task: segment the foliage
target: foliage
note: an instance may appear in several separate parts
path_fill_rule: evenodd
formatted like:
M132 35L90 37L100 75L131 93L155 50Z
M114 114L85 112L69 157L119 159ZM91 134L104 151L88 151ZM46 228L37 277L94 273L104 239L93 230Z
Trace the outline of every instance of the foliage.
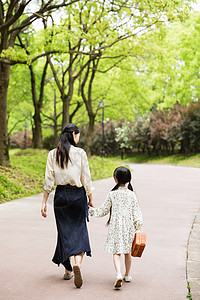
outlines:
M119 149L119 144L116 142L115 137L116 139L116 134L115 127L116 127L118 123L107 120L108 121L104 121L104 146L106 155L114 155L118 153ZM90 150L92 156L93 155L102 155L102 123L97 123L99 124L96 124L94 129L94 133ZM84 148L86 143L87 143L87 132L86 128L82 127L81 128L81 138L79 143L80 147Z
M153 152L159 153L160 152L174 153L175 147L178 147L182 153L196 152L200 152L200 100L187 106L183 104L176 104L170 109L161 110L154 108L150 114L148 119L142 119L135 123L132 129L133 133L132 137L130 137L130 140L133 139L133 143L138 142L138 148L143 145L143 152L145 152L145 148L147 149L148 153Z

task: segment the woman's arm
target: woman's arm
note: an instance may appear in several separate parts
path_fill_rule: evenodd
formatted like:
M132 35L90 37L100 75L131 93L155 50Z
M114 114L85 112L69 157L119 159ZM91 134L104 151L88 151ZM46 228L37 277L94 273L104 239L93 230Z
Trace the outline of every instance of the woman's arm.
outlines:
M88 205L89 207L93 207L94 209L93 201L93 197L91 193L88 197L89 199Z
M44 191L43 197L42 204L41 212L43 217L46 218L47 216L47 201L49 194L47 191Z
M52 190L54 185L54 171L52 157L52 151L50 151L48 155L46 167L45 176L45 182L43 198L42 202L42 206L41 210L42 216L46 218L47 216L47 201L48 197Z
M81 154L81 179L80 177L81 182L85 189L86 193L86 194L89 198L90 196L94 190L93 184L92 183L91 176L90 172L89 165L86 152L83 150ZM89 199L90 201L90 198Z

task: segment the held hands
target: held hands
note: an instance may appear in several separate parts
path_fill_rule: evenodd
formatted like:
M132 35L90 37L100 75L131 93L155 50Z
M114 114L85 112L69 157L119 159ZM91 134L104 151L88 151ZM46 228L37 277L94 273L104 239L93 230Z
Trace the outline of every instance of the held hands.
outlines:
M94 208L93 202L93 198L91 193L88 197L89 198L88 207L90 207Z
M93 202L91 201L88 202L88 207L90 207L94 208Z

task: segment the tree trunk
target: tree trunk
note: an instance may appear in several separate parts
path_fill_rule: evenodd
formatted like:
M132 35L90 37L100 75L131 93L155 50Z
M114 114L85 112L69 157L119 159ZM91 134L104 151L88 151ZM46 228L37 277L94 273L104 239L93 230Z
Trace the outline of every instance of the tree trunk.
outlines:
M73 76L72 65L73 55L70 55L70 62L71 66L68 71L69 80L68 83L68 94L63 96L63 117L62 126L64 129L64 126L70 122L70 113L69 109L70 107L70 103L73 96L74 86L74 80ZM63 78L63 88L64 86L64 76Z
M58 131L57 116L56 101L56 92L54 89L54 146L57 147L58 143Z
M40 111L37 107L35 110L35 113L33 117L34 121L33 132L33 146L36 150L36 148L41 149L42 149L43 145L42 138L42 128L41 124L42 124L40 113Z
M7 130L7 95L8 85L10 74L10 66L2 63L0 63L0 165L6 166L10 166L9 157L8 145Z
M88 156L92 155L91 154L91 148L94 132L95 119L95 115L91 114L93 115L89 115L89 123L87 131L87 135L85 147L84 148L87 153Z
M33 148L35 148L42 149L43 145L42 140L42 129L41 125L42 123L41 119L40 112L41 107L40 102L37 101L36 86L35 80L35 76L32 65L29 66L31 77L31 84L32 98L35 112L33 117L34 121L33 130Z
M62 99L63 105L63 116L62 123L62 127L63 129L65 125L69 123L69 110L70 100L68 96L64 95L64 99Z

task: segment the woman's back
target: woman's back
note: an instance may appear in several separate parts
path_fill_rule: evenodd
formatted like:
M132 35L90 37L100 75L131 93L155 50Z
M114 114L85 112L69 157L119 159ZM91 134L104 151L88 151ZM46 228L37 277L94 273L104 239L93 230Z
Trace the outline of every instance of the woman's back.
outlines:
M69 152L69 159L67 167L61 168L58 164L56 160L56 153L57 149L52 149L49 153L47 161L45 177L45 183L46 181L45 190L50 192L54 185L64 185L69 184L73 186L81 187L84 186L87 195L91 193L93 190L89 168L86 152L82 148L71 146Z

